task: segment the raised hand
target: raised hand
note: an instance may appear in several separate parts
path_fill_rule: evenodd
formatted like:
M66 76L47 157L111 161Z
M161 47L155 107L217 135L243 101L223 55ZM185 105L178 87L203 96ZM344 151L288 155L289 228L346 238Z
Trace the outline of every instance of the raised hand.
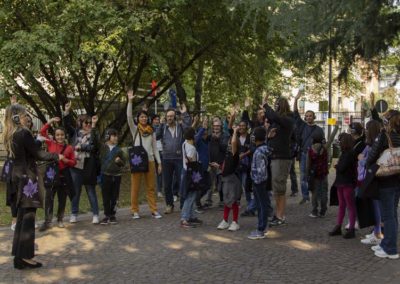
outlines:
M92 127L95 127L97 122L98 122L98 117L99 116L96 115L92 116Z
M69 114L72 104L70 100L69 102L66 103L64 107L65 107L65 114Z
M149 108L146 102L144 105L143 103L142 110L146 112L147 112Z
M57 123L61 121L62 120L58 117L54 117L52 118L47 122L50 124L56 122L57 122Z
M10 101L11 105L16 104L17 104L17 96L16 95L12 95L10 98Z
M208 129L208 118L206 117L203 119L202 126L204 129Z
M187 111L187 107L185 103L184 102L180 104L180 112L182 113L186 113Z
M133 100L135 95L132 89L129 89L127 93L128 100L131 101Z

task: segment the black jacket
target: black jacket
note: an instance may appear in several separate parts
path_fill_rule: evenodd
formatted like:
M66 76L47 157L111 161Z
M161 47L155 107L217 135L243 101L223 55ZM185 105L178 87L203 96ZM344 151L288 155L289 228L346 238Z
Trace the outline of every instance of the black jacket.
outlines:
M366 168L368 169L376 163L383 151L389 148L388 140L385 131L382 131L377 138L372 147L369 153L368 158L366 164ZM385 188L392 187L400 183L400 175L395 176L381 177L376 177L378 184L379 188ZM400 134L394 132L390 132L390 138L394 147L400 147Z
M12 179L12 187L17 196L16 202L18 207L25 208L38 208L42 207L42 198L39 193L38 185L36 183L36 188L32 187L31 190L24 190L25 181L29 179L34 183L37 182L37 168L36 161L58 161L58 154L54 153L49 153L41 150L35 142L31 132L24 128L17 130L13 136L13 145L12 145L14 156L13 160Z
M353 150L347 150L349 151L344 151L339 158L338 162L336 166L336 178L334 184L336 186L341 186L346 185L355 186L357 178L356 163L356 158L355 151Z
M276 112L268 105L264 105L266 116L271 123L271 128L277 128L276 135L268 141L268 145L272 150L271 159L292 159L291 146L291 140L294 129L295 122L293 117L289 115L285 116L280 115Z

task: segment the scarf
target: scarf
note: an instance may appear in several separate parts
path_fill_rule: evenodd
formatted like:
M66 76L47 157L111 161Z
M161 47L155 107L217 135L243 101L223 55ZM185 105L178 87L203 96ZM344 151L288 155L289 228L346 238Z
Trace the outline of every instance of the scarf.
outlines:
M138 126L139 133L144 137L148 136L153 134L153 127L151 125L147 124L144 127L143 125L139 123Z
M75 155L77 163L75 166L75 168L82 169L84 168L84 159L90 157L90 153L82 151L75 151ZM80 146L88 144L90 141L90 132L86 134L81 130L80 130L77 136L77 144L74 146Z

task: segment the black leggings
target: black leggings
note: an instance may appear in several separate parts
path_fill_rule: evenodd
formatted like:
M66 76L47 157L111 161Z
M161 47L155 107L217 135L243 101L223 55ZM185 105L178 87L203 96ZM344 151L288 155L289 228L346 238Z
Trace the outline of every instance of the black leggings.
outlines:
M35 230L35 222L36 208L18 208L17 220L14 234L12 250L12 255L18 258L30 259L34 257L34 252Z
M67 195L65 187L61 185L57 185L52 188L46 188L45 199L45 222L49 224L50 223L52 222L54 206L54 201L56 193L57 194L58 200L58 206L57 219L58 221L62 221L64 216L66 204Z

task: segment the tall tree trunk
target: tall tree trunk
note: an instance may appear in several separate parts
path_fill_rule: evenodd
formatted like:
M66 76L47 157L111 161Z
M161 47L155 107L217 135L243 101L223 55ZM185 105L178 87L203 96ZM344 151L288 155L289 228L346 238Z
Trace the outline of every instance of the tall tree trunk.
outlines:
M195 89L195 106L194 111L200 113L201 109L201 105L202 101L201 102L203 90L203 86L204 70L205 62L204 58L201 58L198 65Z

